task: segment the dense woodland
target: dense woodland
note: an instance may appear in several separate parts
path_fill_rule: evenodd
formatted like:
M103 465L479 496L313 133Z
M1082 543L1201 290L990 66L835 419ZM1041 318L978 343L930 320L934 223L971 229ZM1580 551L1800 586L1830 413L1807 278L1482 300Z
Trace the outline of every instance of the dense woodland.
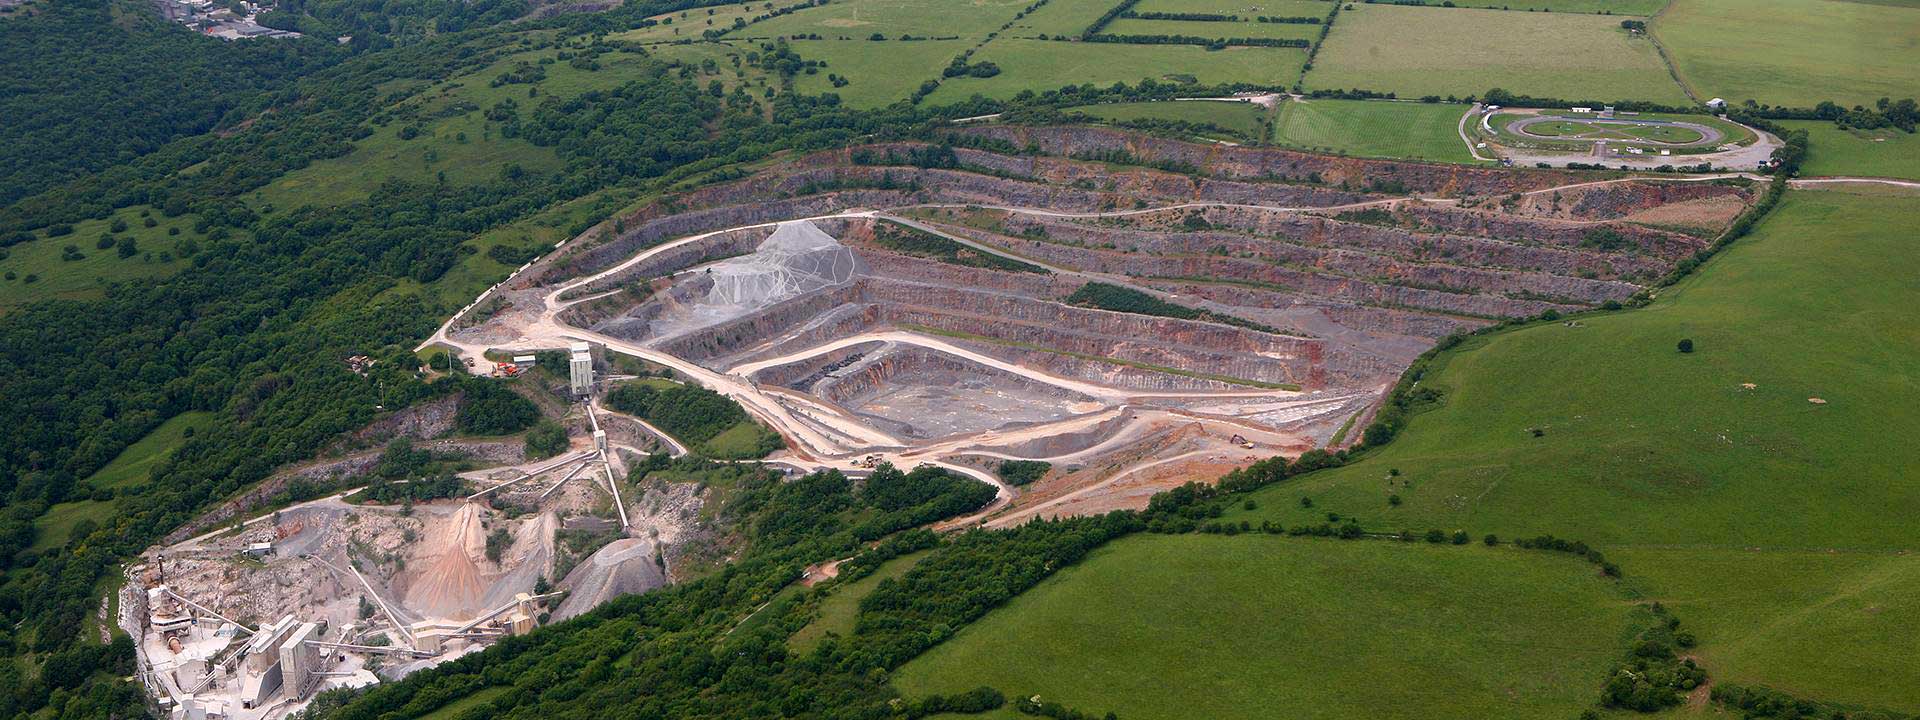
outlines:
M627 383L616 388L608 395L607 402L612 409L649 421L661 430L688 445L697 447L737 426L755 426L754 420L739 405L719 393L695 385L679 384L663 389L644 383ZM779 437L770 432L763 434L764 441L748 456L761 457L779 448Z
M144 5L118 5L112 0L64 0L38 5L33 15L0 22L0 119L0 207L96 171L136 159L175 140L238 124L274 102L276 94L292 86L301 76L344 59L352 51L330 40L234 44L199 35L151 14Z
M139 156L99 157L97 165L119 164L45 189L8 181L6 191L26 198L0 211L1 235L103 215L113 208L143 203L199 214L211 230L181 273L163 279L115 286L98 300L45 302L10 311L0 322L0 350L13 371L0 378L0 396L17 415L14 431L0 438L0 571L0 649L43 659L86 649L77 631L119 558L131 555L209 506L373 419L377 407L393 410L444 391L418 378L408 347L450 311L421 293L467 251L462 242L482 231L614 184L656 183L782 150L827 147L888 128L909 129L926 118L916 110L859 114L818 99L713 98L665 67L618 90L534 106L517 125L532 140L555 147L571 164L561 174L507 173L467 185L388 183L365 199L336 207L253 212L237 196L317 159L345 154L385 104L379 88L391 82L426 82L489 63L511 41L501 33L476 30L361 55L306 74L266 102L253 93L213 94L213 106L174 134L202 131L237 107L271 108L251 115L245 133L186 136ZM36 519L56 503L95 494L79 482L167 418L191 410L212 411L217 419L156 468L150 481L107 496L120 507L112 520L52 549L30 553ZM56 681L11 662L0 666L0 717L57 704L65 717L98 717L112 706L131 713L138 696L102 663ZM0 29L72 40L99 30L81 19L70 26L28 25L61 20L63 0L50 0L48 12L0 24ZM27 138L4 146L8 171L35 174L30 164L59 148ZM91 119L44 114L47 136L99 138ZM136 24L136 38L163 53L178 27ZM342 359L359 353L379 360L365 377L350 371ZM69 91L50 86L8 97L35 104ZM162 119L128 109L129 126L150 130ZM246 51L186 34L183 41L215 43L211 51ZM641 3L644 16L676 5ZM563 35L574 18L551 22ZM625 122L588 121L612 113ZM592 154L583 139L598 132Z

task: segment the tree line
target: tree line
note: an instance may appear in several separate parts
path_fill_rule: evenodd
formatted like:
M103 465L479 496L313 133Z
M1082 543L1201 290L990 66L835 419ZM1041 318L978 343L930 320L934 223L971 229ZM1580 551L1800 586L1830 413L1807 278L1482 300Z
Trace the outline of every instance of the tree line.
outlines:
M1149 44L1197 45L1217 50L1235 46L1308 48L1313 44L1309 40L1294 38L1219 38L1181 35L1113 34L1103 34L1086 35L1081 39L1086 42L1129 44Z

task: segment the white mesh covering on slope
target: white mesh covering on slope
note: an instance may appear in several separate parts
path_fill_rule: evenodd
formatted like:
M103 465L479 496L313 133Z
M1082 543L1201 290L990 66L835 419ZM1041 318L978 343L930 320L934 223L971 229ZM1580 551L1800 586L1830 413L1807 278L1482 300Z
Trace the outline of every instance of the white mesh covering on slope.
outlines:
M801 294L848 283L866 271L863 265L851 250L809 221L783 222L753 253L715 263L704 271L711 286L704 297L663 313L650 324L650 337L667 337L718 324L760 310Z

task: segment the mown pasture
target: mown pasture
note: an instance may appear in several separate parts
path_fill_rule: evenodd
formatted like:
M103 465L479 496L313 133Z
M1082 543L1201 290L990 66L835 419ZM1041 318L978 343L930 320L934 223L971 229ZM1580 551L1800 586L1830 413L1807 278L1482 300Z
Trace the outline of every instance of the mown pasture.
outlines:
M1147 535L1117 540L965 628L895 673L895 685L910 697L990 685L1011 697L1039 696L1097 716L1148 717L1381 719L1574 717L1596 701L1609 665L1620 658L1645 617L1589 564L1569 556L1501 547L1408 544L1383 540L1336 541L1269 536Z
M1458 104L1318 99L1285 102L1279 107L1273 140L1276 144L1307 150L1356 156L1472 163L1472 158L1459 134L1458 124L1467 107Z
M1736 104L1749 99L1768 104L1808 108L1828 99L1847 107L1871 103L1881 97L1913 97L1917 86L1915 70L1920 64L1920 5L1852 2L1845 0L1675 0L1674 5L1652 23L1652 31L1668 50L1681 75L1702 99L1718 96Z
M1674 104L1687 104L1688 98L1666 70L1651 39L1622 30L1619 18L1589 14L1520 12L1482 9L1353 4L1354 10L1343 10L1305 78L1306 89L1363 89L1412 97L1431 95L1477 96L1495 87L1526 95L1584 101L1646 100Z

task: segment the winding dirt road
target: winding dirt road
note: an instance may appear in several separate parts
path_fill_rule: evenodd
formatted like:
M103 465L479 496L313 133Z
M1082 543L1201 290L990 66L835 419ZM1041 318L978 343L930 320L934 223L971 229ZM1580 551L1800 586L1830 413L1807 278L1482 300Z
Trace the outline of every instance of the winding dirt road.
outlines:
M597 296L561 300L562 295L631 268L663 253L725 233L778 226L779 221L724 228L692 235L648 248L605 270L560 284L544 294L538 315L509 341L472 342L458 338L452 328L458 319L506 283L495 285L446 322L420 348L441 344L482 367L487 349L557 348L581 340L669 368L685 378L731 398L783 437L791 455L778 461L804 470L842 467L849 459L871 455L903 467L927 463L994 485L999 493L993 506L966 520L973 523L1006 506L1017 493L991 474L945 460L958 454L1013 458L996 449L1083 429L1119 417L1126 418L1110 439L1136 435L1143 422L1169 420L1168 410L1130 407L1134 400L1146 398L1242 399L1258 404L1262 411L1335 412L1352 398L1302 398L1299 392L1281 389L1233 391L1132 391L1056 376L987 356L930 336L898 330L864 333L792 353L717 371L645 345L572 326L558 320L562 310ZM749 377L756 371L872 340L913 344L947 353L1034 381L1084 394L1111 404L1106 410L1005 431L987 431L915 446L874 427L833 404L816 402L781 388L762 387ZM1090 219L1131 216L1174 210L1219 207L1288 212L1332 212L1411 201L1450 203L1448 198L1399 197L1333 206L1288 207L1232 203L1187 202L1147 208L1080 213L1021 207L978 205L972 207L1049 217ZM903 209L967 207L948 204L926 204L886 210L848 210L782 222L864 218L894 221L1002 257L1043 266L1047 265L892 213ZM1210 408L1207 414L1185 413L1182 419L1258 428L1237 416L1257 414L1250 405ZM1872 178L1812 178L1793 181L1795 185L1865 182L1920 188L1920 182ZM1048 266L1053 272L1123 285L1164 297L1167 293L1134 285L1129 279ZM1736 177L1765 179L1745 172L1656 178L1663 181L1704 182ZM1576 183L1529 192L1534 194L1644 179L1629 177ZM1028 459L1065 461L1094 452L1089 448ZM1157 460L1123 470L1110 481L1165 460ZM676 453L688 450L668 437ZM524 265L515 275L544 261Z

